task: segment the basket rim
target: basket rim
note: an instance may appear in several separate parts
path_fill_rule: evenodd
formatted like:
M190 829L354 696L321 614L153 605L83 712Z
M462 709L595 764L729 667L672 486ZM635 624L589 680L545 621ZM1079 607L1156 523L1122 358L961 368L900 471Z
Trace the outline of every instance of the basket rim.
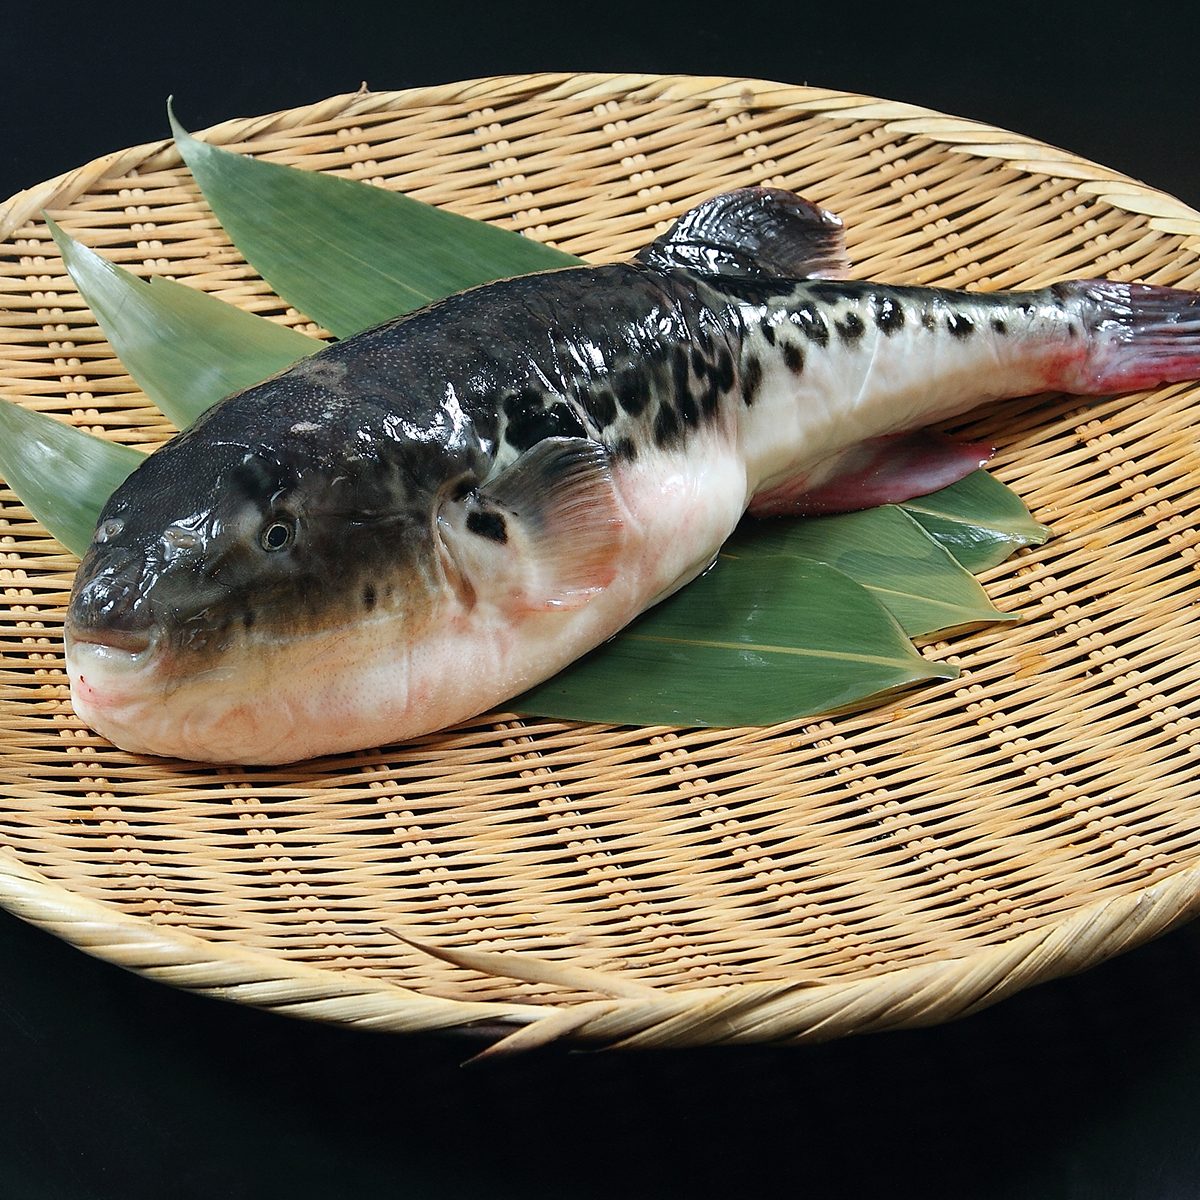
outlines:
M398 1032L469 1031L507 1034L493 1049L522 1050L557 1040L633 1048L752 1042L794 1042L935 1023L972 1013L1030 985L1084 969L1159 935L1200 911L1200 864L1182 868L1133 893L1094 901L1051 923L965 955L913 964L866 977L818 982L780 980L673 989L655 987L522 954L447 951L411 942L434 956L492 975L549 982L608 998L571 1003L475 1002L434 996L353 970L326 968L162 925L75 893L5 851L0 852L0 907L99 958L177 987L306 1019ZM1152 229L1184 237L1186 248L1200 250L1200 214L1174 197L1080 156L993 126L910 104L842 91L737 77L604 73L548 72L487 77L428 87L340 94L307 106L214 124L199 135L218 145L322 121L435 104L537 95L543 99L693 99L876 120L889 132L928 137L969 155L998 160L1013 168L1071 179L1079 191L1146 218ZM8 240L41 211L71 202L103 178L139 167L172 167L182 162L170 138L111 152L16 194L0 205L0 240Z
M193 134L218 145L325 120L470 99L482 100L537 93L545 99L622 96L628 99L704 99L757 107L802 107L809 111L879 120L889 132L925 135L952 146L960 152L1000 160L1017 169L1036 171L1076 180L1085 194L1097 196L1127 212L1146 216L1155 230L1200 238L1200 212L1169 194L1086 158L1012 131L905 102L878 98L859 93L741 77L605 73L542 72L478 78L462 82L404 89L343 93L312 104L254 117L229 119ZM0 240L7 240L29 218L54 205L72 200L103 176L123 173L133 167L177 167L183 162L170 137L110 152L19 192L0 203Z

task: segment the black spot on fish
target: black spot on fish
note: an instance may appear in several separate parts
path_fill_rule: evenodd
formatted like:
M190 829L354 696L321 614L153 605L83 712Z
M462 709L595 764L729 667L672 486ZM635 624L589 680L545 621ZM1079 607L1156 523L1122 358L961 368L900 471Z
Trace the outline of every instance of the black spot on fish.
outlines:
M373 584L369 583L362 588L362 602L365 609L369 611L375 607L377 600L376 590Z
M905 321L905 314L902 306L894 297L884 294L873 294L871 298L872 313L876 326L886 335L890 335L904 327Z
M921 317L921 323L926 330L935 331L937 324L936 314L930 309L927 308L922 310Z
M707 373L708 365L705 359L698 348L693 348L691 352L691 368L697 379L703 379Z
M470 478L464 478L457 483L454 487L451 496L453 500L458 501L464 499L473 489L473 485Z
M774 346L776 342L776 333L773 325L765 321L761 327L762 334L768 345Z
M993 331L1000 335L1007 335L1007 326L1005 321L998 317L991 319L991 327Z
M629 461L635 460L637 456L637 448L634 442L629 437L621 437L613 444L610 451L614 458Z
M727 392L731 390L734 382L734 372L732 355L726 346L722 346L718 351L716 362L713 374L715 383L721 392Z
M804 307L792 311L789 315L792 322L804 333L808 340L819 346L827 346L829 339L829 331L828 326L824 318L816 309Z
M856 340L863 334L865 327L861 318L855 312L847 312L841 320L835 322L835 327L842 341L848 343Z
M687 394L690 382L689 367L689 355L687 349L682 346L675 346L672 358L672 388L676 397L681 397Z
M505 544L507 540L507 531L504 517L499 513L474 510L467 515L466 528L471 532L500 544Z
M657 446L664 447L677 441L680 431L679 420L674 409L666 403L660 405L654 421L654 435Z
M525 393L513 393L503 399L502 407L506 420L506 436L510 442L514 440L514 432L541 418L545 408L542 397Z
M1078 329L1074 321L1067 324L1067 332L1069 337L1074 338L1078 336Z
M254 610L247 609L242 612L241 620L243 627L248 630L252 628L256 621L256 615Z
M616 400L612 392L606 388L602 388L595 391L583 391L582 402L585 410L600 429L604 429L617 418L617 409Z
M547 410L547 416L554 422L554 433L549 436L572 437L587 437L587 431L583 422L575 410L565 403L560 403Z
M616 380L615 391L617 401L622 409L631 416L636 417L643 413L649 401L649 390L646 380L640 373L630 371L622 375Z
M969 337L974 333L975 329L974 321L968 315L951 311L947 316L946 321L947 329L955 338L962 339Z
M522 451L530 448L546 438L557 437L583 437L587 434L577 413L566 404L561 402L545 405L541 394L532 388L521 393L509 396L503 404L507 420L505 439L515 448Z
M712 417L717 411L722 393L715 378L710 378L700 395L699 400L701 411L705 417Z
M701 349L706 356L711 357L713 350L713 343L711 334L708 329L701 327L697 334L697 340Z
M753 404L762 381L763 375L762 363L756 355L748 355L743 368L742 377L742 395L744 403L748 406Z
M804 355L800 347L790 341L783 345L782 351L785 363L794 374L798 374L802 372L804 365Z

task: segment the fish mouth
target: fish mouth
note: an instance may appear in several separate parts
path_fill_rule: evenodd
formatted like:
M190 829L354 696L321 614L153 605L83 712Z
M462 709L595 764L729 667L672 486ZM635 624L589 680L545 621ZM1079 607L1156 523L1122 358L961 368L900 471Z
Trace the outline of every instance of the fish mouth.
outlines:
M154 655L159 640L152 630L86 627L68 619L64 632L65 649L68 656L77 658L81 656L115 669L130 669L143 665Z

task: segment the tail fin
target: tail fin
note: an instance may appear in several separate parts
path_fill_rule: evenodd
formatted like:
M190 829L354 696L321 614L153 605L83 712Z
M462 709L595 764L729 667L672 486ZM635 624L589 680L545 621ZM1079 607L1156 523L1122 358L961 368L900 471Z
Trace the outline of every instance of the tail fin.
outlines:
M1200 293L1144 284L1126 284L1103 280L1086 280L1056 285L1051 290L1070 312L1080 313L1089 336L1086 351L1066 373L1068 377L1060 386L1069 391L1086 394L1142 390L1173 382L1200 379Z

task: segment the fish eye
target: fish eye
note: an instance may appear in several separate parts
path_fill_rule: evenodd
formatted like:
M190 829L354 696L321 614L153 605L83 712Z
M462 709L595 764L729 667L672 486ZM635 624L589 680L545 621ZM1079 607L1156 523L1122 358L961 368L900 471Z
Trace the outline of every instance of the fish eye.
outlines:
M104 543L121 533L125 524L124 520L120 518L109 518L100 525L95 534L95 542Z
M271 551L278 551L286 548L294 541L295 531L295 525L291 520L275 519L266 525L260 533L260 543L264 550Z

